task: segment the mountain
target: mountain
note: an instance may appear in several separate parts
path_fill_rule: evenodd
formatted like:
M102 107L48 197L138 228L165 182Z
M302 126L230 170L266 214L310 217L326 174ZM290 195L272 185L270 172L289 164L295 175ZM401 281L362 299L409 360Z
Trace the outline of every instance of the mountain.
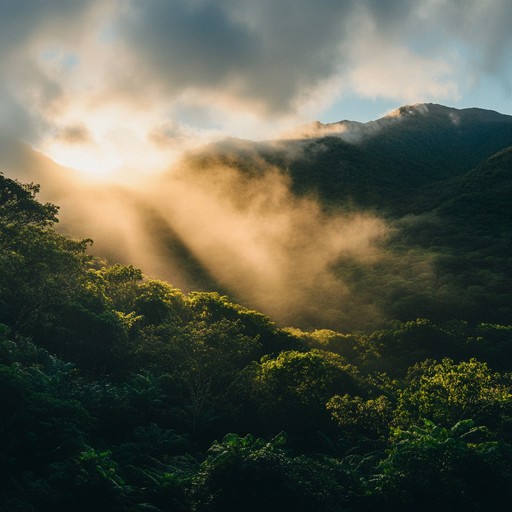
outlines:
M471 318L477 321L508 322L512 311L512 299L507 285L512 275L512 264L510 260L512 232L511 198L512 176L512 116L474 108L461 110L432 104L420 104L401 108L379 120L366 123L342 122L331 125L314 124L300 130L298 137L278 141L256 142L232 140L211 146L188 157L184 165L189 180L222 181L229 173L240 172L249 188L270 172L276 172L285 177L296 197L314 198L329 215L349 215L362 211L386 220L391 233L381 247L380 259L372 263L343 254L330 266L340 285L351 292L327 323L332 326L364 325L363 316L376 321L370 310L371 304L387 318L407 319L422 316L438 319ZM360 319L354 325L347 317Z
M0 167L8 176L41 183L43 198L62 205L60 229L74 236L94 238L93 251L111 261L139 266L149 275L168 280L184 290L217 290L250 307L263 311L281 324L311 328L326 327L342 330L370 329L391 319L407 320L423 316L437 321L453 318L502 323L510 322L512 299L508 284L512 275L511 169L512 117L476 108L459 110L431 103L402 107L379 120L366 123L346 121L325 125L314 123L283 139L259 142L230 139L188 153L167 174L135 187L87 183L22 143L0 139Z
M422 189L436 182L464 174L495 153L512 144L512 117L491 111L474 108L460 110L434 104L419 104L402 107L378 120L365 123L345 121L328 125L317 124L302 132L305 137L275 142L254 143L233 141L214 146L193 158L204 166L210 159L245 170L274 165L287 171L297 194L316 192L324 203L338 205L349 200L362 207L381 208L393 213L402 214L417 210L415 203Z

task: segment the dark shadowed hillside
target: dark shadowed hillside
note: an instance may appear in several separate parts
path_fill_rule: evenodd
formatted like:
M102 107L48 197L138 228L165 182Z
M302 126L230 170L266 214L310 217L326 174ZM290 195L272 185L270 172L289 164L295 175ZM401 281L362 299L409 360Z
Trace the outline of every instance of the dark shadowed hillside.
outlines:
M403 214L415 209L415 199L430 184L464 174L492 155L512 144L512 117L476 108L460 110L433 104L420 104L402 107L384 118L364 124L344 121L330 125L317 125L306 131L307 138L300 138L301 130L297 139L272 143L254 143L233 141L213 147L207 152L194 157L195 161L204 167L210 159L251 172L265 165L275 165L287 171L291 177L294 189L299 193L316 192L329 206L350 200L359 206L384 209L390 212Z
M512 228L510 205L510 190L512 179L509 147L512 143L512 117L479 109L459 110L438 105L425 104L403 107L379 120L365 124L342 121L333 125L316 124L307 128L303 137L273 142L226 141L189 156L185 162L183 176L198 186L202 183L227 183L225 196L229 196L234 174L239 176L235 196L250 209L251 195L239 191L249 190L270 173L277 173L289 181L290 188L296 196L316 199L322 209L332 215L365 211L384 219L390 230L385 241L381 243L379 257L372 261L341 252L331 263L331 279L346 290L348 295L330 298L333 315L323 317L323 323L334 327L364 327L364 318L370 318L371 323L383 318L411 319L419 315L440 319L455 317L491 321L506 321L512 311L507 283L512 269L509 257ZM303 317L288 317L288 322L306 326ZM318 326L318 318L313 315L308 322ZM235 296L244 297L236 287L231 289Z
M165 279L184 290L216 290L271 316L282 325L365 331L394 319L406 321L422 315L436 320L454 318L507 322L512 309L508 287L512 266L509 258L511 234L510 210L512 117L479 109L460 110L428 104L403 107L379 120L363 124L345 121L331 125L316 124L298 131L293 138L269 142L227 140L188 154L164 176L150 178L136 186L86 183L23 144L2 143L7 175L42 183L44 198L62 204L61 231L77 236L91 236L95 241L92 251L112 262L136 264L150 275Z

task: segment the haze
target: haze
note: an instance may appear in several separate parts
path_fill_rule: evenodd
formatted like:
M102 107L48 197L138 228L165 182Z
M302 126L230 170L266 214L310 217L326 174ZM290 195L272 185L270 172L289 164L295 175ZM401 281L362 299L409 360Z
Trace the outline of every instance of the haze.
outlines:
M512 65L512 4L505 0L422 0L414 3L401 0L245 1L162 0L14 1L0 1L0 128L2 136L0 167L10 176L39 181L47 198L62 205L62 227L73 235L94 237L96 254L142 266L145 272L186 288L193 288L193 271L183 272L167 242L176 239L215 284L285 323L302 315L314 324L357 309L369 318L379 318L379 312L348 292L342 281L333 279L330 265L341 256L367 261L387 256L381 246L392 227L369 211L355 214L324 213L313 197L294 197L281 170L263 165L250 180L229 166L214 166L207 172L197 172L188 156L207 143L233 137L270 140L316 119L326 122L374 119L402 104L431 101L510 112ZM43 154L37 157L17 142L21 141Z

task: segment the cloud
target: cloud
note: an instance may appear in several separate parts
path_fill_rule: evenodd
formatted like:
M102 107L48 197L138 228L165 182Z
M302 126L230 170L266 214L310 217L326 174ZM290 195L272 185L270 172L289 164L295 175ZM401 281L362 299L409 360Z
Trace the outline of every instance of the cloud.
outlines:
M62 131L58 134L58 138L65 142L70 144L85 143L90 142L91 138L91 134L87 128L84 124L77 124L64 127Z
M490 70L490 62L505 62L506 51L493 51L495 47L507 48L510 37L502 20L511 18L505 1L495 0L486 5L485 28L493 28L500 36L490 36L476 24L482 17L482 2L463 3L429 0L413 3L402 0L345 2L300 0L292 3L235 1L226 0L213 3L196 0L187 2L153 0L142 4L133 4L120 20L117 31L132 58L132 66L142 71L131 78L133 90L148 88L178 102L184 97L206 96L207 102L231 108L256 112L263 116L275 117L298 112L302 104L310 98L317 104L317 109L325 108L328 103L319 91L330 87L331 101L339 94L350 90L363 96L380 97L404 102L426 98L452 100L458 97L461 84L458 73L469 65L483 73ZM475 45L472 34L476 32L479 45Z
M446 55L441 58L433 58L417 55L407 48L402 46L391 48L388 43L377 40L365 41L360 45L355 45L355 52L357 56L357 61L347 74L351 89L355 91L362 96L372 98L384 97L398 102L411 104L423 102L426 98L441 99L453 101L460 98L459 86L456 79L452 74L457 60L454 55Z
M194 96L206 96L211 103L274 118L291 112L297 107L297 101L331 80L344 58L338 48L338 38L346 22L344 14L347 10L344 3L327 1L320 10L308 0L291 3L259 2L234 2L227 0L216 2L151 0L143 4L132 3L133 8L126 11L116 26L117 33L126 46L126 53L131 59L131 67L140 71L127 78L134 90L148 90L178 102Z
M220 132L243 137L269 138L288 127L316 118L340 97L352 95L391 100L401 103L420 101L453 101L484 76L497 78L508 88L511 76L512 6L507 0L421 0L414 2L403 0L297 0L290 2L235 0L145 0L38 1L28 0L23 2L5 1L0 6L0 112L4 114L0 127L22 135L40 148L51 146L52 138L81 123L97 145L106 135L92 120L103 111L125 111L132 118L131 126L144 126L146 134L131 135L141 145L164 126L174 126L164 134L170 143L173 132L178 143L195 138L194 127L215 138Z
M151 205L193 256L221 288L227 291L239 301L271 315L273 319L285 325L300 325L361 326L380 318L379 313L371 303L361 302L334 273L334 265L340 257L357 261L362 265L370 265L382 257L380 245L390 231L387 224L376 216L362 212L349 214L325 213L314 197L297 197L291 192L289 178L264 162L249 146L247 155L228 164L210 156L182 160L167 176L138 189L143 196L151 199ZM162 262L171 260L165 249L170 240L160 235L160 248L156 247L152 255L160 253ZM167 275L171 283L180 276Z
M48 50L76 47L86 38L89 30L103 19L110 1L102 2L95 0L84 2L77 0L62 2L58 0L13 2L8 0L1 3L0 8L0 78L3 84L0 90L0 108L9 114L10 129L2 124L2 129L25 139L34 141L52 126L50 114L66 93L68 85L66 76L55 73L54 59L49 59Z
M475 81L484 76L491 76L496 78L509 90L512 76L512 69L510 65L512 54L512 32L510 28L512 21L512 4L506 0L474 0L464 1L432 0L428 3L430 10L429 17L432 23L437 23L442 29L444 42L460 41L467 70L464 74L471 73Z

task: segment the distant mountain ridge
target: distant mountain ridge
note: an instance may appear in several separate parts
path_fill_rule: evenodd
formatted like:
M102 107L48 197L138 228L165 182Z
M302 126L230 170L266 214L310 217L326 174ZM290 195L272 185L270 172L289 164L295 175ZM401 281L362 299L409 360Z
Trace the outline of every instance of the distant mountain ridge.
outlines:
M404 105L392 111L380 118L366 123L348 120L344 120L325 124L318 121L305 126L304 138L309 137L313 138L324 137L330 133L343 135L353 129L359 129L366 138L374 135L383 129L404 121L411 121L416 124L422 118L431 122L435 119L437 123L441 123L448 118L453 125L458 126L462 123L509 123L512 117L498 112L474 107L461 109L430 103L419 103L411 105ZM300 139L300 128L296 137Z
M275 201L272 186L287 186L282 206L290 198L311 200L327 217L362 214L377 217L390 226L390 235L382 247L385 258L376 264L364 264L349 258L331 262L329 271L355 302L382 313L382 317L404 320L424 316L436 321L456 318L509 324L512 313L512 298L509 284L512 279L512 145L512 116L476 108L462 110L431 104L403 106L379 120L363 123L344 121L330 125L315 124L289 138L264 142L230 139L188 153L169 174L155 179L136 190L121 186L85 185L68 172L27 146L0 139L0 169L8 176L41 183L44 199L62 205L62 226L66 232L95 239L94 250L111 261L138 265L150 275L165 279L184 289L215 289L281 320L272 308L264 309L272 298L262 293L254 297L245 294L243 278L228 276L236 262L256 284L260 279L250 260L238 262L237 239L214 223L225 201L229 229L242 233L240 245L246 243L242 232L253 224L229 224L229 216L244 215L268 201ZM354 305L317 303L312 299L316 316L306 319L302 312L284 318L283 323L307 327L364 328L376 319L365 320ZM276 215L275 222L291 221L299 240L306 214L293 219ZM273 236L273 226L257 226L258 236ZM323 251L320 247L299 246L298 251ZM211 237L213 232L220 238L205 244L201 237ZM209 256L217 249L221 251L214 262ZM224 244L224 233L231 237L231 246ZM274 253L262 253L271 263ZM255 205L251 187L258 189ZM321 314L329 308L329 322ZM280 180L264 179L270 175L280 176ZM198 196L186 196L199 188ZM218 187L227 185L221 195Z
M200 167L207 166L210 160L254 173L256 169L271 165L281 168L288 174L297 193L317 193L326 204L338 204L353 201L357 206L383 209L400 215L415 208L413 198L425 187L466 173L489 157L512 144L512 116L477 108L457 109L434 104L419 104L402 107L378 120L365 123L342 121L328 125L314 124L294 138L267 142L233 141L214 145L190 158Z
M369 267L348 259L333 264L333 270L353 295L366 304L373 304L389 318L408 319L419 316L441 320L456 318L509 323L512 316L512 299L509 284L512 279L512 166L512 116L476 108L460 110L433 104L421 104L403 107L379 120L366 123L343 121L330 127L318 124L311 126L303 136L276 141L258 142L232 140L211 146L190 156L186 162L187 173L211 180L220 179L228 168L247 176L249 182L275 168L285 175L295 195L316 198L326 212L370 212L383 218L395 228L386 245L387 260Z

